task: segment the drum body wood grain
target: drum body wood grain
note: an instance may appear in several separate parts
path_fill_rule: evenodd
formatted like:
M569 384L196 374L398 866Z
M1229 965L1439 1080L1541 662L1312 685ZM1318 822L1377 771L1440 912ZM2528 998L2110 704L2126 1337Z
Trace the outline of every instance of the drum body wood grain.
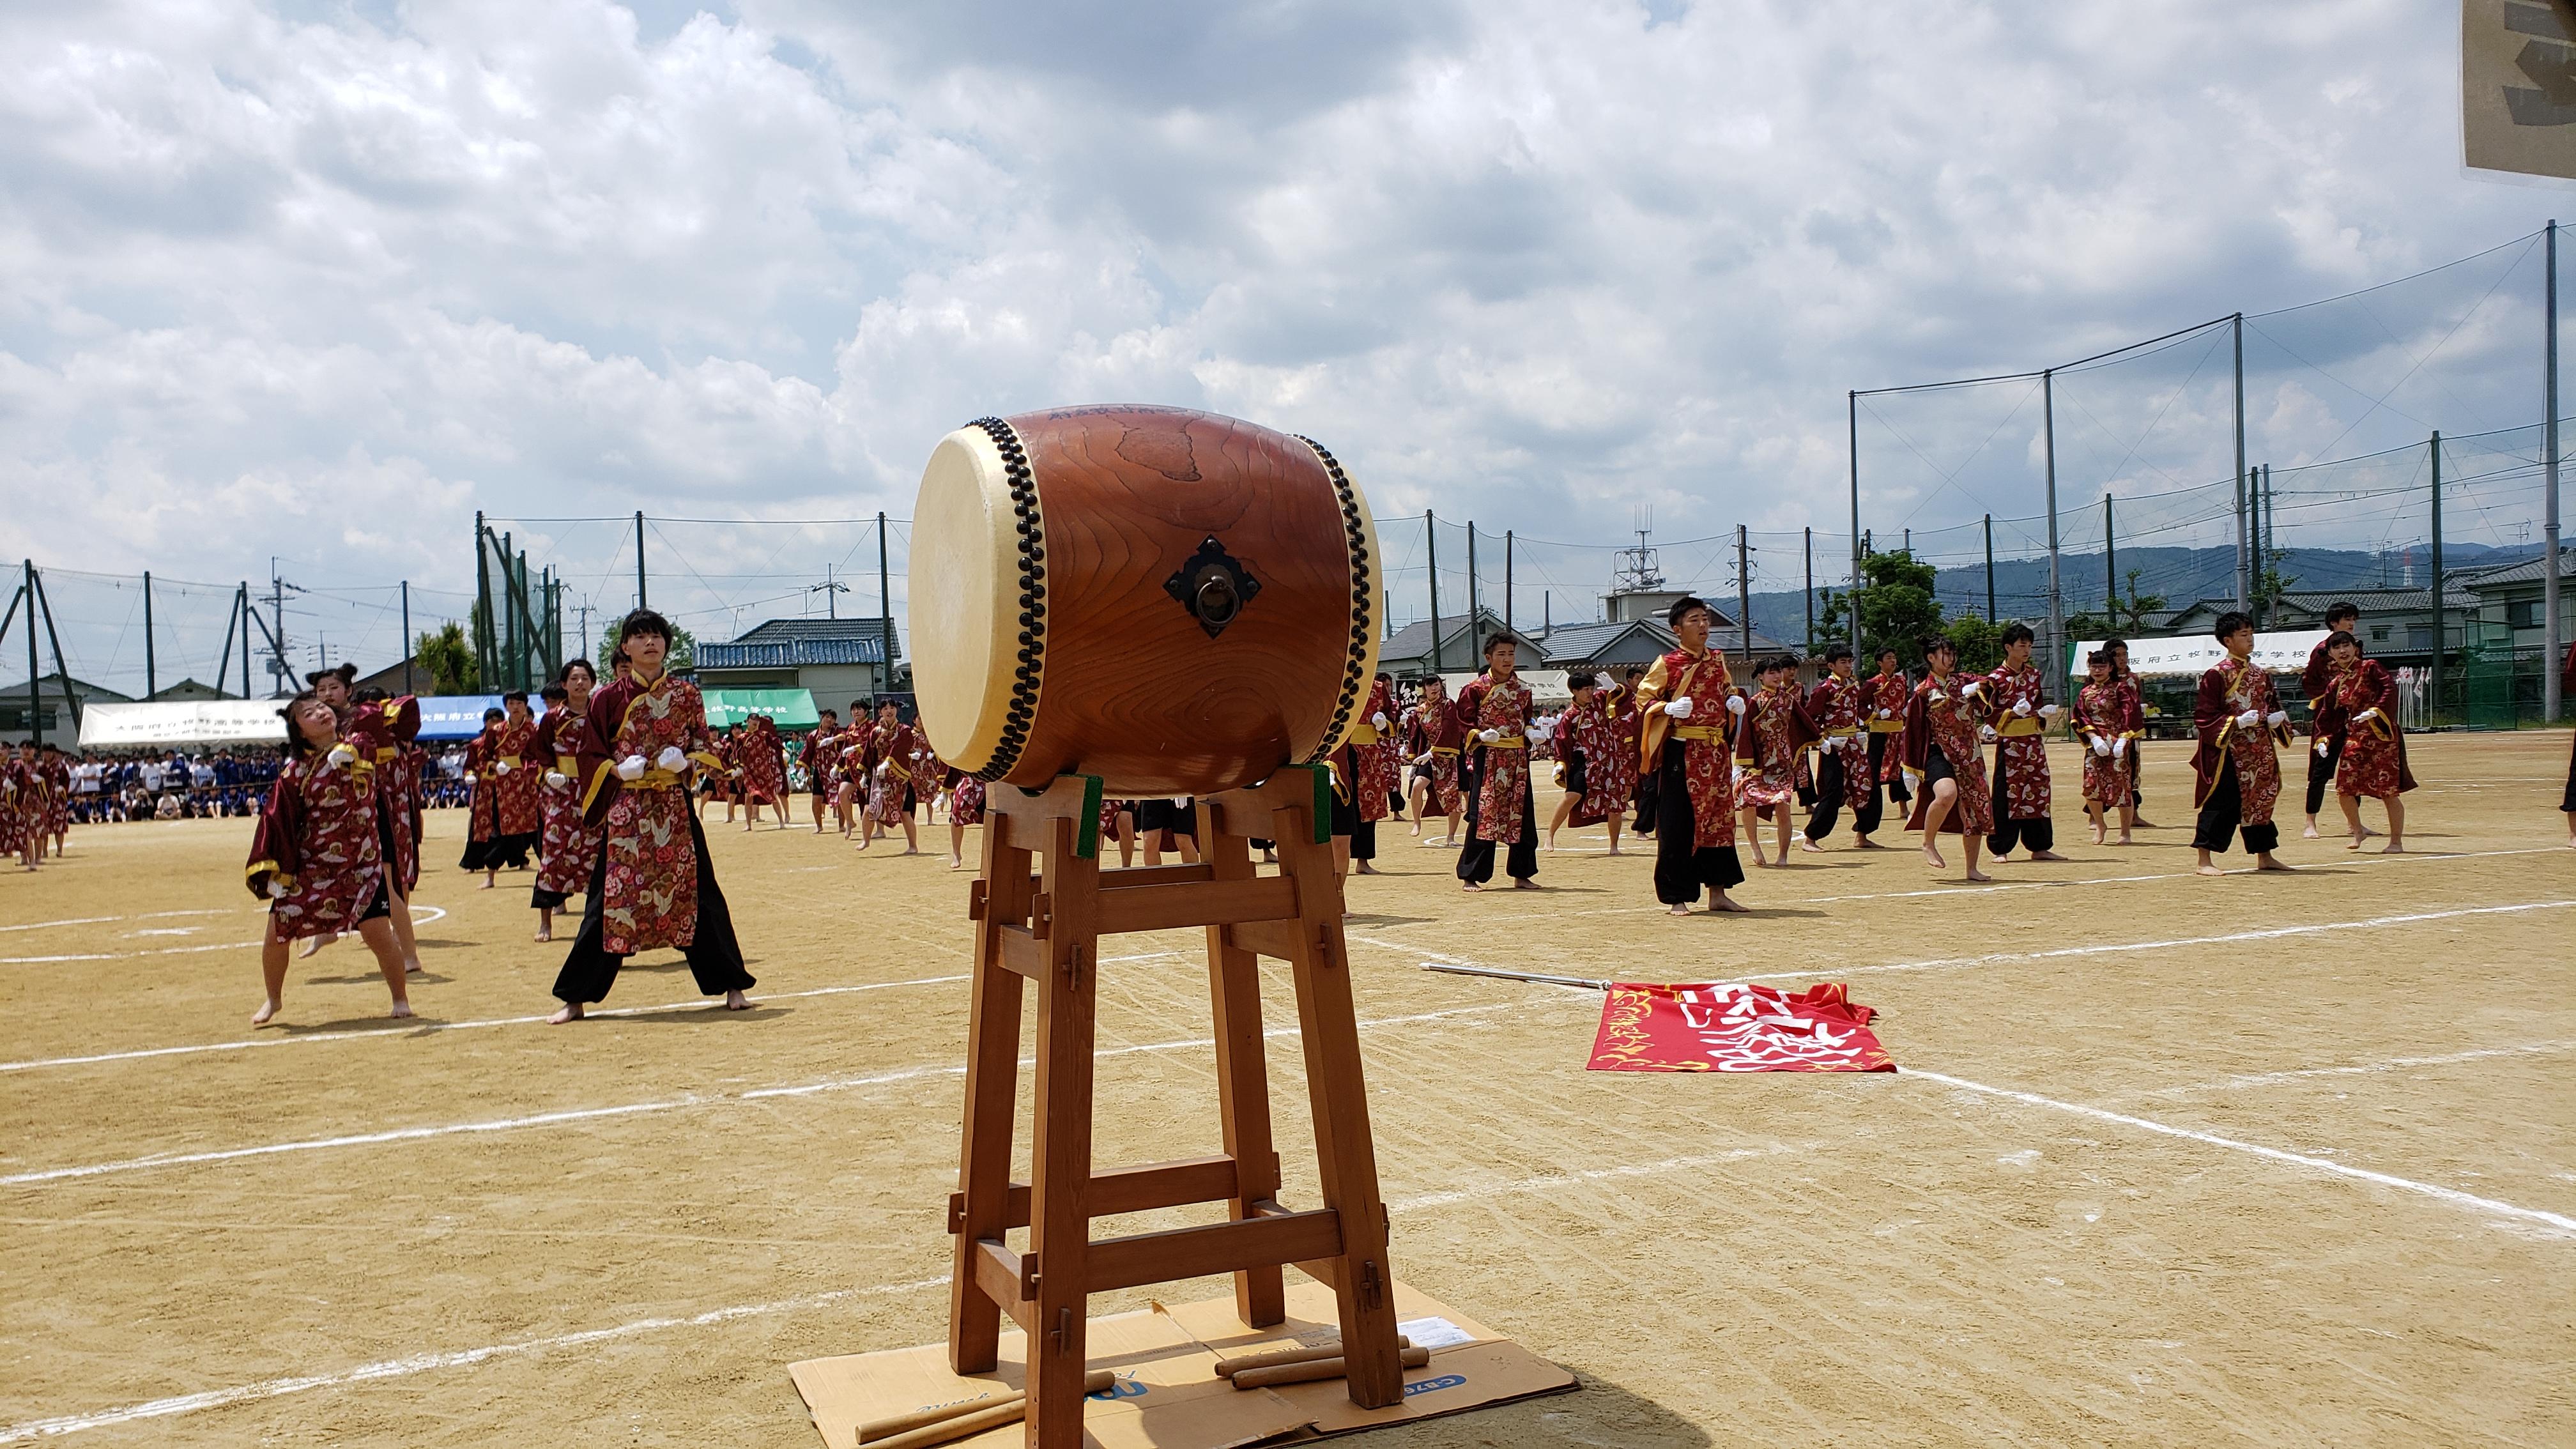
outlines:
M1321 446L1242 421L1173 407L1114 405L1064 408L978 421L943 438L926 466L916 510L910 585L916 694L931 743L946 762L982 778L1037 789L1063 773L1097 773L1114 797L1202 795L1253 784L1287 763L1322 759L1353 730L1375 668L1384 578L1366 500Z

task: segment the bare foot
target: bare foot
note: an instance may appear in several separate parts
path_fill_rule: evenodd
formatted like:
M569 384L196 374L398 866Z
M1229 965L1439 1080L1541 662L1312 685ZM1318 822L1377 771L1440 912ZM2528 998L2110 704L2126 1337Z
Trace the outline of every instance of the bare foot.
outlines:
M549 942L553 939L550 927L540 927L534 934L532 938L534 942L541 943Z
M1479 883L1472 881L1462 883L1462 890L1466 892L1477 892L1481 891L1482 887Z
M736 989L728 992L723 1005L725 1010L737 1011L750 1009L752 1003L743 991Z
M1533 879L1519 878L1515 880L1514 888L1518 890L1536 890L1541 888Z
M406 964L405 970L406 976L425 976L425 969L417 960Z
M2315 822L2312 820L2307 823L2302 833L2302 838L2311 840L2321 838L2319 829Z
M2365 837L2357 834L2350 838L2345 848L2349 852L2360 852Z
M583 1019L584 1011L581 1002L567 1003L547 1019L548 1024L563 1024Z
M1963 879L1969 882L1989 882L1993 880L1992 876L1980 870L1971 868L1964 874Z
M2293 868L2278 860L2268 852L2257 856L2257 869L2261 871L2278 872L2291 872Z
M2091 835L2091 843L2100 846L2106 843L2105 832L2097 828Z
M1711 913L1750 913L1749 907L1735 901L1729 896L1721 892L1713 896L1710 907Z
M491 878L487 877L486 881L481 884L480 889L489 890L495 888L495 881Z
M2141 816L2135 820L2135 828L2142 829L2150 829L2161 828Z
M1875 850L1887 848L1869 839L1865 836L1856 837L1855 848L1863 850Z
M2042 850L2032 854L2029 859L2033 861L2065 861L2069 858L2052 850Z
M2224 869L2213 864L2196 866L2195 873L2204 876L2222 876L2226 873Z
M2385 846L2377 853L2385 855L2408 853L2400 842L2393 841Z
M1669 907L1669 914L1677 916L1688 916L1693 912L1689 904L1675 904Z
M1369 861L1361 861L1356 863L1356 873L1363 875L1376 875L1381 873Z
M2133 845L2134 842L2130 834L2124 831L2118 839L2116 844L2124 847Z
M394 1000L388 1015L393 1019L399 1019L410 1018L414 1016L414 1011L407 999Z
M1605 851L1605 854L1609 856L1621 856L1628 853L1616 846L1612 846Z
M273 998L266 1001L254 1014L250 1022L254 1028L264 1025L274 1018L280 1009L281 1003Z
M1927 863L1935 869L1946 869L1946 861L1927 835L1922 851Z
M1826 853L1825 848L1813 842L1802 838L1799 843L1799 848L1803 851L1813 853Z
M2369 827L2365 823L2361 830L2362 835L2365 839L2379 835L2383 833Z

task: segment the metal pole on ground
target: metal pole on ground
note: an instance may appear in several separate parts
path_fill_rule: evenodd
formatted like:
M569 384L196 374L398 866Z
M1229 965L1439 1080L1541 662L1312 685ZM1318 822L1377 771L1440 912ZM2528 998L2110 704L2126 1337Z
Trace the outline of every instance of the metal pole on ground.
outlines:
M894 682L896 653L895 636L891 620L890 574L887 515L881 510L877 516L877 530L879 534L882 666L882 689L891 690Z
M1476 526L1471 518L1467 523L1466 548L1467 592L1470 657L1469 664L1470 669L1481 669L1484 660L1476 551Z
M1739 523L1737 530L1738 540L1739 629L1741 650L1746 657L1748 670L1750 666L1750 643L1751 627L1749 609L1749 552L1747 526Z
M1505 539L1506 546L1505 565L1505 597L1503 611L1503 620L1506 633L1514 633L1514 568L1516 545L1515 531L1507 529Z
M1991 625L1998 622L1997 594L1995 575L1991 512L1983 515L1984 561L1987 621Z
M232 650L233 630L238 620L238 599L237 596L227 614L227 632L219 652L214 686L219 698L223 697L225 686L228 681ZM246 686L244 696L248 698Z
M2246 609L2251 595L2251 539L2246 528L2247 487L2244 426L2243 317L2242 312L2232 315L2233 367L2232 419L2234 470L2238 492L2237 608Z
M2441 492L2441 442L2438 430L2432 433L2429 445L2431 482L2430 540L2431 552L2432 660L2430 674L2430 701L2427 712L2428 726L2437 715L2442 699L2445 616L2443 607L2444 585Z
M243 699L253 699L251 666L252 652L251 636L253 615L247 580L241 582L237 594L241 628L240 632L241 648L240 659L242 671Z
M2117 579L2115 518L2113 496L2106 492L2103 502L2106 569L2106 618L2110 632L2118 633L2117 618L2119 595Z
M2277 501L2273 491L2272 467L2267 463L2259 466L2262 496L2262 525L2260 535L2262 546L2260 568L2266 600L2266 617L2273 628L2278 626L2279 588L2276 528L2277 520Z
M2065 630L2061 576L2059 524L2056 487L2053 412L2053 370L2043 372L2043 399L2045 502L2047 513L2048 583L2048 658L2053 661L2048 673L2062 672ZM2063 679L2045 681L2051 694L2064 689Z
M2561 717L2565 702L2562 696L2561 666L2566 642L2561 612L2559 483L2560 473L2558 380L2556 226L2553 218L2546 227L2545 268L2544 425L2543 433L2544 493L2542 596L2544 623L2542 673L2545 720L2553 723Z
M1860 526L1860 501L1858 484L1857 429L1856 420L1857 392L1847 392L1847 439L1849 468L1850 512L1853 534L1850 611L1850 636L1856 659L1861 652L1862 635L1858 594L1862 586L1864 553L1866 540Z
M23 584L27 613L28 701L26 717L30 741L40 741L42 726L40 712L39 677L40 663L36 624L37 607L35 589L35 570L30 558L23 561Z
M637 583L636 608L648 608L644 516L639 508L634 515L637 551L636 578Z
M490 574L487 540L487 525L484 513L478 509L475 520L474 547L476 556L477 606L473 613L473 636L471 641L475 656L478 681L491 679L497 675L490 637L492 633Z
M1806 620L1802 652L1813 652L1816 648L1814 612L1815 606L1813 544L1813 530L1811 526L1804 529L1805 588L1804 593Z
M1435 675L1442 672L1444 661L1441 637L1441 621L1439 607L1436 537L1436 519L1432 510L1426 509L1425 516L1429 593L1432 671Z
M408 579L400 584L403 647L406 653L403 662L404 678L404 693L408 695L417 694L415 675L417 644L412 632Z
M157 665L154 636L153 601L150 570L144 570L142 577L146 679L146 701L157 695Z
M49 600L42 586L41 577L35 574L30 564L30 579L34 589L34 604L41 609L47 637L53 652L65 702L74 725L75 745L82 715L81 701L74 691ZM34 623L35 615L31 612L30 623Z

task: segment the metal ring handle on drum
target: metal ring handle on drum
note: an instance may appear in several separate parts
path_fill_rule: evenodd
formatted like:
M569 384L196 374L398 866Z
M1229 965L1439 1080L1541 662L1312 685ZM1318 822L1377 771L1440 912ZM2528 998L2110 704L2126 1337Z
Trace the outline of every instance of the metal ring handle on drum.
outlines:
M998 782L1016 766L1028 740L1043 679L1046 629L1045 533L1032 470L1025 450L1013 427L1000 417L986 416L968 425L985 431L1002 458L1021 550L1021 565L1016 660L1001 734L991 758L973 776L987 782Z

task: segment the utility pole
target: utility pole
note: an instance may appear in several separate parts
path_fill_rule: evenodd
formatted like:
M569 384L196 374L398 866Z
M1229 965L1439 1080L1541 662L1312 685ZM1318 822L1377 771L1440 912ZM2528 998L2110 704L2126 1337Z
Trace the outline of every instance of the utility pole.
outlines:
M243 697L246 701L252 698L252 648L251 639L253 612L247 583L245 579L239 585L237 597L241 629L241 645L240 660L242 671Z
M2265 597L2265 616L2271 626L2277 627L2279 600L2278 554L2276 533L2277 503L2273 490L2272 467L2268 463L2259 465L2262 504L2260 538L2261 543L2260 568L2261 587Z
M285 585L278 568L279 559L272 556L272 619L271 640L275 689L283 691L294 674L285 657L285 637L282 606Z
M521 644L521 610L515 606L518 588L512 533L504 530L499 539L502 586L498 600L502 617L500 666L496 682L505 690L514 686L524 688L524 654Z
M1436 520L1432 510L1426 509L1425 517L1428 570L1432 670L1435 675L1442 673L1444 663L1441 633L1441 619L1439 605L1436 536Z
M157 667L154 634L153 599L150 570L145 570L142 575L142 586L146 664L146 700L152 699L157 693Z
M849 592L848 587L835 581L832 576L833 564L826 563L826 581L819 585L809 586L806 591L810 595L820 592L825 595L827 606L827 619L837 620L837 595Z
M27 622L28 688L27 722L29 740L41 742L43 722L40 710L39 676L40 666L37 633L37 597L35 589L35 573L32 558L23 560L23 590L26 604Z
M636 608L641 609L649 607L647 599L647 580L644 515L639 508L634 515L637 551L636 580Z
M1514 623L1514 575L1515 531L1507 529L1505 539L1506 546L1505 567L1505 599L1503 613L1505 633L1516 634Z
M1743 523L1737 526L1738 541L1738 580L1740 649L1746 659L1749 674L1751 657L1750 642L1751 630L1749 604L1749 549L1747 527Z
M1994 562L1992 519L1991 512L1983 516L1984 559L1986 592L1986 610L1990 626L1997 623L1997 595Z
M1466 547L1467 591L1470 656L1470 669L1480 668L1484 660L1476 551L1476 526L1471 518L1467 523Z
M896 658L895 635L891 620L890 575L887 514L881 510L876 517L879 537L881 621L881 637L884 650L882 688L891 691L896 675L895 664Z
M1814 611L1815 607L1813 545L1813 530L1810 525L1804 531L1806 629L1803 646L1805 651L1813 651L1816 647Z
M597 641L591 632L588 620L592 607L586 600L576 605L581 644L582 658L590 659Z
M2555 723L2564 709L2560 668L2566 646L2561 613L2559 485L2560 481L2556 235L2557 227L2553 218L2546 227L2545 264L2544 420L2544 562L2542 570L2543 654L2540 667L2543 683L2545 721Z
M406 652L403 662L405 694L416 694L415 665L417 646L412 630L408 582L406 578L400 585L403 648Z

